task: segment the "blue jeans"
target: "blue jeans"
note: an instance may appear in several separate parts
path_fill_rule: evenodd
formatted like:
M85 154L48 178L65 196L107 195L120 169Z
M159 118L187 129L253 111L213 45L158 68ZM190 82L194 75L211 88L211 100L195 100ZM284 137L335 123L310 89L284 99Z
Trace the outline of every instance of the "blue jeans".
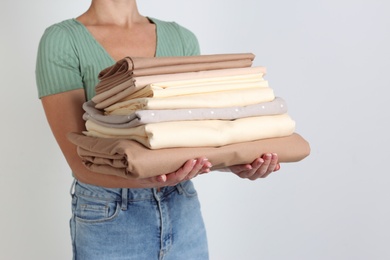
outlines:
M99 260L104 259L111 260L122 259L151 260L156 259L173 260L208 259L208 251L206 233L200 209L197 193L191 181L182 182L176 186L157 189L110 189L86 184L75 181L72 196L72 216L70 223L74 260Z

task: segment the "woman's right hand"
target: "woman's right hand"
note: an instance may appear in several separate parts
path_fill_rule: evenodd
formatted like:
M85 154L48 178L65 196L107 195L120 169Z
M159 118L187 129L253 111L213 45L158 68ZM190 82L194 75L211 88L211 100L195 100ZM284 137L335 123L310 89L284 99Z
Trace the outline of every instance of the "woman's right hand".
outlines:
M107 188L159 188L169 186L174 186L183 181L192 179L198 175L210 172L211 164L205 157L199 157L201 158L187 160L179 169L173 172L159 175L154 177L136 179L132 178L123 178L123 177L92 172L85 167L82 163L80 158L76 154L73 161L79 161L79 163L73 162L73 169L74 177L81 182L88 184L95 185Z
M205 157L201 157L196 159L191 159L185 162L183 166L176 171L171 173L164 174L154 177L147 178L138 180L140 185L146 187L144 188L149 188L153 187L155 188L167 186L173 186L185 180L189 180L195 177L199 174L207 173L210 172L210 168L212 167L211 163Z

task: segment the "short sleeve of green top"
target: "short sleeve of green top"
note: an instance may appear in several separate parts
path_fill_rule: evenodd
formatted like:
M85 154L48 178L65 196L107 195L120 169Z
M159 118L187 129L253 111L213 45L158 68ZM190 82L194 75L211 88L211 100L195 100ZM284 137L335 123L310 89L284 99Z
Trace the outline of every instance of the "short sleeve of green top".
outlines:
M40 41L38 51L36 65L36 80L39 98L50 95L77 89L84 88L88 100L92 98L95 94L95 87L98 82L98 75L100 71L114 64L115 61L96 40L89 32L86 27L75 19L69 19L51 26L46 29ZM163 21L153 18L148 19L156 25L157 43L156 56L191 56L200 54L199 45L196 37L192 32L176 23Z

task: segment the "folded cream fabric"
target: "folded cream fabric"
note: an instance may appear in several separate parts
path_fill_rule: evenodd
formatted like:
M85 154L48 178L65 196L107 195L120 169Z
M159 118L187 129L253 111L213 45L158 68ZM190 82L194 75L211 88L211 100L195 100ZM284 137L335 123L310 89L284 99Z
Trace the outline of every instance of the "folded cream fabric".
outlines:
M278 154L279 162L283 163L300 161L310 154L310 147L308 142L297 133L285 137L265 139L228 145L219 147L172 148L152 150L147 148L135 141L124 139L98 138L85 136L78 133L68 133L68 139L77 146L78 152L86 167L92 171L97 173L120 176L126 178L145 178L175 171L181 167L185 161L203 156L209 159L213 166L213 170L239 164L249 163L258 157L265 153L274 152Z
M238 106L222 108L209 108L187 109L151 110L140 110L128 115L104 115L102 111L95 108L92 101L85 102L83 105L85 112L83 116L83 120L90 120L99 125L112 128L128 128L150 123L154 123L172 121L195 120L209 120L213 119L218 120L230 120L247 117L282 114L287 113L287 104L282 98L276 97L275 99L269 102L265 102L246 106Z
M129 74L124 79L120 76L99 82L95 89L97 93L92 99L96 104L96 108L103 109L115 103L148 85L155 83L167 85L168 84L173 86L182 83L187 84L191 81L195 83L203 83L207 82L236 80L245 77L263 77L266 71L264 67L249 67L247 68L239 68L204 71L158 75L138 77L133 77Z
M105 127L97 124L89 120L86 121L86 130L85 135L97 137L125 138L137 141L151 149L156 149L174 147L220 146L234 143L250 141L261 139L286 136L292 134L295 129L295 123L287 113L281 115L263 116L242 118L234 120L206 120L184 121L175 121L147 124L136 127L122 129Z
M243 106L264 102L272 101L275 97L272 89L268 87L261 88L257 88L237 90L214 93L197 94L184 96L179 96L163 98L141 98L124 101L116 103L111 106L105 108L105 114L110 115L128 115L138 110L153 109L171 109L194 108L204 108L206 107L211 108L220 107Z

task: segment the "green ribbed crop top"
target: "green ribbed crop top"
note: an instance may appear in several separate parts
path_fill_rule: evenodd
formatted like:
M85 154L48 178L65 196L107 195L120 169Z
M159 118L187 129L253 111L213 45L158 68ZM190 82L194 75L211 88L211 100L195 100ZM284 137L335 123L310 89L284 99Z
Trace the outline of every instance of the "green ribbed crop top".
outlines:
M75 19L69 19L53 25L45 30L39 44L36 65L36 80L39 98L44 96L76 89L84 88L87 96L88 101L95 95L95 87L98 82L98 75L100 71L114 64L115 61L88 31L86 27ZM157 41L156 56L184 56L199 55L200 51L198 42L196 37L192 32L176 23L163 21L153 18L149 18L156 26Z

